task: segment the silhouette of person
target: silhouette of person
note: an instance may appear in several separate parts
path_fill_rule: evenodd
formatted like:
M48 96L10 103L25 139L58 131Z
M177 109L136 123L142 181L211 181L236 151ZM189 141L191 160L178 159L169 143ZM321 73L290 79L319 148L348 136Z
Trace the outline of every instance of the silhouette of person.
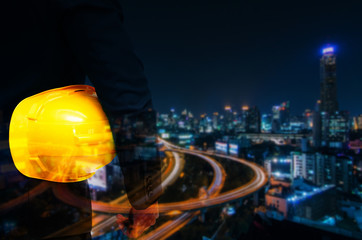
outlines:
M128 217L118 215L117 222L122 230L130 236L139 236L158 217L157 200L162 193L160 172L161 166L156 144L156 117L142 64L135 54L124 29L121 5L118 0L12 0L3 2L1 17L1 58L3 79L0 91L0 239L90 239L92 219L90 195L87 181L71 183L58 183L28 178L17 171L12 161L8 143L8 128L12 112L18 103L25 98L46 90L76 84L84 84L86 75L94 86L103 109L109 120L112 131L128 197L132 206ZM72 204L62 198L64 191L80 198ZM66 231L73 224L78 225L70 231ZM133 228L133 224L141 227ZM146 218L136 216L147 216Z

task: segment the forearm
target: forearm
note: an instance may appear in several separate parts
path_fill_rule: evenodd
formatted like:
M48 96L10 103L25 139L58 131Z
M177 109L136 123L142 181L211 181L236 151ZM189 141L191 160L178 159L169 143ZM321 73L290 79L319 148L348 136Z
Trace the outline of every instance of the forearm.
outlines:
M141 112L120 116L113 121L113 131L116 149L124 178L124 182L128 197L131 204L136 210L144 209L153 204L160 196L162 192L161 179L161 160L159 156L157 144L156 118L155 113L152 109L148 109Z

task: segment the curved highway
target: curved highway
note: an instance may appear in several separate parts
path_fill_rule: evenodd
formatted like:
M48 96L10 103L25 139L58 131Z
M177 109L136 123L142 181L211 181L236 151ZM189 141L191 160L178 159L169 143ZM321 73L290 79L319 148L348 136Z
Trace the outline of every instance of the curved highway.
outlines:
M116 216L111 216L107 213L121 213L128 214L131 207L128 201L127 195L123 193L123 195L107 203L98 201L92 201L93 219L92 237L96 236L101 235L107 230L113 229L117 226L116 223ZM172 184L178 177L180 173L183 169L183 161L180 157L178 153L174 152L170 152L173 156L170 161L166 168L162 169L162 173L164 178L162 183L162 187L166 187ZM76 196L72 193L69 190L65 185L60 187L56 188L55 187L54 192L57 197L68 204L79 207L83 205L87 200L79 196ZM117 206L116 210L112 211L112 206ZM72 227L67 229L64 229L64 231L71 231Z
M192 199L185 201L159 204L159 213L165 213L176 210L181 211L185 211L196 210L220 204L244 197L257 191L266 184L268 180L265 171L257 165L246 160L230 156L218 154L213 154L201 151L184 149L161 140L168 149L170 151L174 154L181 153L193 155L201 158L208 162L213 167L214 173L214 177L212 182L208 189L209 198L205 199ZM215 156L228 159L250 167L254 173L254 177L246 184L230 191L219 194L224 184L226 174L220 163L206 155ZM142 239L153 239L166 238L181 228L189 221L198 215L199 211L187 212L182 214L174 220L167 222L155 230L142 237ZM117 204L115 200L109 203L99 202L92 202L92 207L94 211L101 213L128 213L130 206L126 202L122 204ZM106 227L115 223L115 217L112 217L94 227L93 231L99 233ZM63 192L62 199L68 202L75 201L68 193ZM173 178L178 177L177 170L178 165L175 164L171 174L167 177ZM172 182L165 182L167 179L166 177L163 184Z
M168 149L174 156L174 162L166 170L167 174L165 179L163 179L162 186L165 187L171 184L179 175L181 166L180 159L177 153L182 153L196 156L206 161L212 166L214 173L214 177L212 182L208 188L208 198L204 199L192 199L185 201L159 204L159 213L167 213L173 210L184 211L196 210L220 204L244 197L252 193L257 191L267 183L267 175L263 169L257 165L246 160L230 156L219 154L215 154L202 151L184 149L160 139ZM224 184L226 174L221 164L209 156L215 156L231 160L247 166L254 172L254 177L246 184L230 191L219 194ZM168 237L181 228L188 222L198 215L199 211L185 212L175 219L167 222L155 230L142 237L142 239L159 239ZM102 213L123 213L128 214L130 206L126 200L125 195L108 203L92 201L92 207L94 211ZM0 205L0 212L10 209L26 201L28 197L33 197L43 192L51 186L44 183L37 186L26 194L23 195L6 203ZM66 190L68 188L54 188L54 192L59 198L68 203L74 205L82 205L83 203L79 196L74 196ZM99 233L104 229L115 223L115 217L107 217L94 227L93 231ZM119 204L121 202L125 203Z
M250 167L254 171L255 177L246 184L237 188L208 199L202 200L190 200L186 202L173 203L163 204L159 206L160 212L163 212L173 210L191 210L198 209L219 204L240 198L244 197L252 193L257 191L261 188L266 184L268 180L267 175L263 168L254 163L247 161L247 160L225 155L219 154L213 154L201 151L184 149L169 143L163 140L160 140L167 146L175 151L192 154L198 156L206 155L215 156L228 159Z
M212 182L208 189L209 195L214 197L210 199L193 199L185 201L180 202L166 203L159 203L159 213L163 213L168 212L174 210L178 210L182 211L187 210L193 210L203 208L208 206L218 204L214 201L210 201L217 197L216 195L220 192L223 186L225 179L225 171L222 166L218 162L211 158L203 155L199 153L195 153L190 151L180 150L168 150L173 151L180 152L196 156L201 158L208 162L212 167L214 171L214 177ZM108 213L128 213L130 205L99 202L92 202L92 207L93 211Z
M203 154L212 155L232 160L248 166L254 171L255 177L250 181L246 184L237 188L210 199L204 200L201 202L205 207L208 206L219 204L243 197L244 197L258 190L267 183L267 176L264 170L256 164L248 162L245 160L234 157L217 154L208 154L204 152L195 150L186 150L162 140L169 148L174 148L178 149L177 151L198 153L199 154ZM198 215L200 211L194 212L187 212L183 214L174 220L165 223L155 230L143 236L142 239L144 240L165 239L173 234L179 230L196 216ZM197 201L193 206L198 205Z

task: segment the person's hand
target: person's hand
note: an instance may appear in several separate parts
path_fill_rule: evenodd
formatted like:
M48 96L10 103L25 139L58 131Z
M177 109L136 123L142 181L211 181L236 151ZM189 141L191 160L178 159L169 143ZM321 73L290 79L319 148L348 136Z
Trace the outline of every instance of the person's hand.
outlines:
M136 238L141 236L143 232L145 232L148 228L156 223L156 220L159 216L158 208L158 204L157 202L143 210L138 210L132 207L130 210L128 218L127 218L120 214L117 215L117 219L116 221L119 227L126 236L130 238Z

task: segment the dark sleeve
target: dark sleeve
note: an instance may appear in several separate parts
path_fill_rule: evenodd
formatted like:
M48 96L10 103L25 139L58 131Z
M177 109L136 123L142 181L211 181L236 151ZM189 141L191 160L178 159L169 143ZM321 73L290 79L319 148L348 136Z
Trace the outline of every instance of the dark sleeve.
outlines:
M151 96L141 63L134 53L124 30L121 11L114 0L76 0L70 1L60 0L64 8L64 18L62 26L65 38L76 58L94 85L101 104L110 122L123 175L128 198L135 209L145 209L156 201L162 192L161 181L161 163L157 149L156 126L156 116L152 106Z
M100 101L105 111L111 113L127 113L141 110L151 106L151 96L141 61L137 57L135 54L124 29L121 10L116 0L60 0L60 3L64 9L62 27L65 34L65 39L74 54L76 59L89 77L96 89Z

